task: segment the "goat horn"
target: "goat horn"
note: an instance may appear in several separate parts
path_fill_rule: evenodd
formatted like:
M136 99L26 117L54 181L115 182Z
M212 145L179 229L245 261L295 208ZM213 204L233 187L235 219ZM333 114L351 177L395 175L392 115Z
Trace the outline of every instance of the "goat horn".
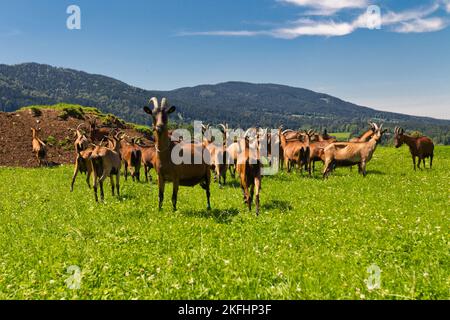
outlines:
M156 97L152 97L154 98L151 98L149 102L152 103L153 103L153 104L155 108L155 109L159 109L159 105L158 100Z
M378 131L379 129L378 125L375 123L373 123L375 130Z
M247 130L244 135L244 137L247 137L248 133L250 132L255 128L251 128L247 129Z
M165 98L162 98L161 103L161 109L164 109L168 103L168 102L167 98L163 97Z
M222 127L224 131L224 134L227 130L227 129L225 125L223 124L219 124L218 127Z
M283 135L287 133L288 132L294 132L294 130L290 129L286 129L288 130L284 130L282 133Z

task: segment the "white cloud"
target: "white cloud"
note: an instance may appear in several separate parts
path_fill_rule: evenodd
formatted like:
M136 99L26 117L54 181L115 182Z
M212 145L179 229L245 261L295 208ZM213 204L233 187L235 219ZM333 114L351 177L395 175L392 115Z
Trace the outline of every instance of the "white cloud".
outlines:
M310 13L321 15L330 15L336 12L344 9L357 8L363 8L368 6L368 0L279 0L277 1L304 7L309 7L315 10Z
M448 26L448 23L444 19L437 17L432 18L424 19L418 19L405 22L401 22L400 25L395 27L394 30L395 32L404 33L415 33L432 32L441 30Z
M427 16L431 15L439 9L439 4L434 4L428 7L424 7L413 9L408 10L398 13L390 11L382 15L382 25L392 25L396 23L399 23L411 20L420 19Z
M444 1L443 3L447 12L450 13L450 0L444 0Z
M358 29L369 28L370 15L365 11L355 19L351 21L337 21L323 17L314 19L300 19L296 21L287 23L285 27L276 28L256 31L242 30L230 31L226 30L218 31L194 32L185 32L178 35L205 36L239 36L243 37L260 36L268 36L285 39L294 39L303 36L324 36L329 37L340 36L344 36L352 33ZM450 0L439 0L444 2L436 2L427 7L420 7L399 12L388 11L382 13L381 20L381 27L388 31L400 33L418 33L438 31L444 29L450 24L450 20L445 17L440 17L435 14L444 5L446 9L450 9ZM312 8L318 11L319 15L328 15L324 13L335 12L344 9L365 7L369 2L366 0L324 0L320 1L314 0L276 0L278 1Z
M327 21L319 22L311 20L299 20L296 25L288 28L282 28L276 29L271 31L271 35L278 38L293 39L302 36L341 36L349 34L354 31L354 26L351 24L343 22L344 23L337 23L333 21Z

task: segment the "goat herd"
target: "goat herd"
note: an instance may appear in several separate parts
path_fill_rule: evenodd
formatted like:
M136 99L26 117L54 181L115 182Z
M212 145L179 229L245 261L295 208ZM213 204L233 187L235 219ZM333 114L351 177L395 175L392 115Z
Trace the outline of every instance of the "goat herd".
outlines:
M140 166L144 167L146 183L149 179L149 169L154 168L158 176L159 198L159 209L162 208L165 183L170 181L173 185L172 204L176 211L178 186L193 186L199 184L206 192L208 211L210 207L210 192L211 170L219 184L226 182L227 171L234 177L238 174L245 202L250 210L255 197L256 214L259 214L259 197L264 156L270 164L282 170L286 168L289 173L295 165L301 170L306 169L310 176L314 170L316 160L324 163L323 177L326 178L337 166L352 166L357 165L360 173L366 176L366 167L383 135L388 130L370 121L370 129L359 137L346 142L340 142L326 133L319 134L312 131L274 130L252 128L229 143L215 143L211 137L211 127L203 125L203 136L201 140L186 141L174 139L168 128L168 116L175 111L176 107L169 105L168 100L164 97L159 104L158 98L151 98L153 108L145 107L144 111L152 117L155 140L144 146L135 138L130 138L123 132L106 128L97 128L94 121L90 121L89 139L80 129L81 124L76 130L75 150L76 154L75 167L71 185L72 192L78 172L86 173L86 181L89 187L92 177L95 200L98 201L97 189L99 184L101 199L104 200L103 181L110 176L113 197L115 192L120 196L120 174L123 163L126 181L129 169L133 180L140 180ZM434 146L432 140L426 137L415 138L405 134L403 129L395 127L394 146L399 148L403 143L408 144L416 170L416 156L425 167L425 158L430 158L430 167L432 167ZM37 135L36 130L32 129L33 136L32 147L40 165L45 163L46 145ZM228 142L230 130L227 125L220 125L223 141ZM172 154L177 154L188 161L175 161Z

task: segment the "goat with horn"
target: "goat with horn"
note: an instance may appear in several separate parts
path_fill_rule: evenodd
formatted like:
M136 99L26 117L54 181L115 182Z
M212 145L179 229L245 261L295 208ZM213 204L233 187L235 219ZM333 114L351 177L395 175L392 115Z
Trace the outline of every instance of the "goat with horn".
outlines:
M210 201L210 184L211 176L209 163L211 159L205 159L209 154L203 145L198 143L182 142L176 144L170 140L168 132L168 116L176 110L176 106L170 106L166 98L161 99L161 106L158 102L158 99L154 97L150 101L154 106L153 110L149 107L144 107L144 111L152 117L155 140L156 157L155 158L155 169L158 176L159 198L159 210L163 206L165 182L172 182L173 186L172 201L173 209L176 210L177 206L177 197L179 186L194 186L198 184L206 191L207 205L207 209L211 210ZM176 145L180 153L190 155L190 163L175 163L171 153ZM201 159L201 163L196 164L193 159Z

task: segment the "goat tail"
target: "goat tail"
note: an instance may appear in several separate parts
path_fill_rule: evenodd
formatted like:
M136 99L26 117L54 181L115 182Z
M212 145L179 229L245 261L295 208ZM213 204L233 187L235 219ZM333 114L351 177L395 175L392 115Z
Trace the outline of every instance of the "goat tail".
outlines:
M103 175L103 162L101 157L93 157L91 158L93 170L95 174L95 176L100 177Z
M131 165L134 167L138 167L136 166L140 165L142 157L142 153L141 150L133 150L131 153Z
M249 159L251 158L247 159L245 167L246 171L246 175L249 177L254 177L258 176L261 172L262 163L261 162L259 159Z

